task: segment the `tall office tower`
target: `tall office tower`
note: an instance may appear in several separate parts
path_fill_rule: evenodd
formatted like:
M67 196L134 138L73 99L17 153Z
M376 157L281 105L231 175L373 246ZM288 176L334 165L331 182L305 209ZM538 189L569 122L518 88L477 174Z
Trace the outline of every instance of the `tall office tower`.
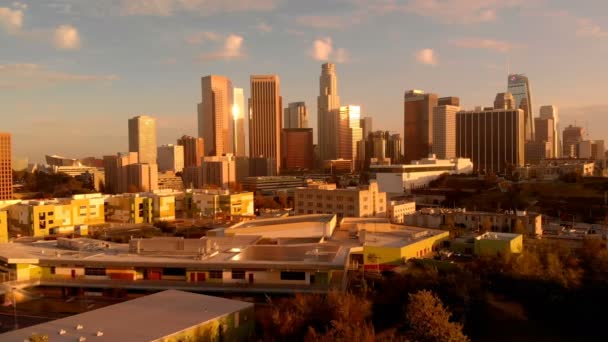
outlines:
M180 145L169 144L160 146L157 150L158 156L158 172L165 172L169 171L174 172L182 172L184 167L184 147Z
M440 105L433 108L433 142L432 153L435 154L438 159L449 159L456 158L456 113L460 111L460 107L452 105Z
M232 127L233 90L231 81L227 77L214 75L206 76L201 78L202 102L198 104L198 136L204 139L205 155L216 155L220 156L224 154L233 152Z
M12 158L11 133L0 133L0 200L8 200L12 199Z
M283 169L289 170L304 169L309 170L314 168L313 159L313 132L312 128L286 128L282 130L282 140L281 144L282 150L282 162L281 162Z
M495 98L494 105L494 109L512 109L516 108L515 105L515 100L512 94L508 92L504 93L498 93Z
M536 142L545 142L549 143L551 147L548 159L549 158L556 158L556 155L554 153L554 147L553 149L555 139L554 132L554 123L552 118L543 118L537 117L539 118L535 118L535 137Z
M364 166L366 169L369 165L372 158L376 159L376 161L385 161L387 157L387 148L388 132L382 131L376 131L370 133L361 144L363 149L360 154L360 158L364 161Z
M111 194L124 193L128 191L129 182L128 177L127 166L129 165L138 163L138 156L137 152L126 152L113 155L105 156L103 157L105 178L105 192Z
M606 159L605 157L605 153L604 140L584 140L579 142L576 149L578 158L582 158L598 160L602 160Z
M418 90L410 90L405 93L404 100L404 157L406 163L416 160L427 158L432 149L433 141L433 108L438 105L438 99L437 95L432 93L426 94L422 91Z
M235 156L247 156L246 147L247 137L245 127L246 114L244 102L244 97L243 88L234 88L233 97L233 101L234 101L232 109L233 125L234 151Z
M249 126L250 134L250 157L274 158L276 161L276 171L280 170L280 156L281 152L280 141L282 122L282 99L280 95L280 84L278 75L252 75L250 79L251 85L251 98L249 99L250 117L250 122Z
M396 164L401 163L403 158L402 152L403 140L400 134L389 134L389 132L385 132L388 137L386 141L386 153L387 157L391 159L391 163Z
M584 129L580 127L569 125L568 127L564 128L563 133L563 152L562 156L568 158L574 158L578 157L577 146L579 142L583 141Z
M446 105L453 106L460 106L460 101L459 97L449 96L451 97L442 97L438 99L438 106L442 106Z
M322 65L322 72L319 79L320 91L317 101L318 108L317 112L318 126L318 141L320 160L330 160L338 158L338 128L340 101L338 94L336 71L335 65L331 63L326 63Z
M201 159L204 155L204 140L201 138L197 138L185 135L177 140L177 144L183 146L183 150L184 154L183 158L184 162L184 167L199 166L201 165Z
M153 191L158 189L158 169L157 164L151 164L138 163L134 164L130 164L126 166L127 182L128 186L125 192L144 192Z
M362 134L364 139L366 139L373 130L372 123L372 117L367 116L360 119L360 126L362 130Z
M340 108L338 131L339 139L339 153L338 158L352 160L354 168L359 168L358 162L359 154L358 150L359 142L363 139L362 130L360 126L360 113L361 111L360 106L350 105L342 106Z
M284 109L284 119L283 123L285 128L308 128L308 115L307 108L304 102L294 102L288 104L288 107Z
M470 158L473 163L475 170L489 173L504 174L507 170L507 165L524 166L525 145L524 132L525 128L523 111L519 109L494 109L490 108L481 110L461 111L456 114L456 155L460 158Z
M514 101L514 109L523 109L525 117L525 137L526 141L533 141L535 132L534 128L533 111L533 103L531 100L531 91L528 77L522 74L510 74L508 77L508 91L513 95Z
M559 158L561 155L561 147L559 133L559 126L558 111L556 106L550 105L540 106L540 119L553 119L553 136L554 140L552 141L553 147L553 154L554 158Z
M157 157L156 120L155 118L143 115L144 116L139 116L129 119L128 125L129 133L129 152L138 152L138 163L157 164Z
M232 155L227 155L225 156L214 156L204 157L202 163L202 170L203 186L217 186L223 189L230 189L231 186L235 184L236 178L236 170L235 157Z

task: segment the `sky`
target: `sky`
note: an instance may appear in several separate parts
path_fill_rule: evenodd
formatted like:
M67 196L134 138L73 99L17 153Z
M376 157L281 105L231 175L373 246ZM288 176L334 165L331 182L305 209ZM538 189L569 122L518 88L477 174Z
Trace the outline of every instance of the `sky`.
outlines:
M127 122L130 117L145 114L158 118L158 144L174 143L183 134L196 135L196 104L201 100L200 77L211 74L226 75L249 96L249 75L254 74L279 74L283 103L305 101L309 110L311 127L316 128L316 100L322 63L329 61L337 64L338 88L342 104L361 105L363 116L372 116L374 129L403 132L403 95L406 90L419 89L445 96L459 96L464 109L491 105L496 93L506 91L508 72L526 74L530 79L534 115L541 105L553 104L559 107L561 128L573 122L586 128L591 139L608 139L608 1L600 0L178 0L0 0L0 131L13 133L13 153L15 157L29 157L31 161L42 161L44 154L58 154L71 157L100 156L128 150Z

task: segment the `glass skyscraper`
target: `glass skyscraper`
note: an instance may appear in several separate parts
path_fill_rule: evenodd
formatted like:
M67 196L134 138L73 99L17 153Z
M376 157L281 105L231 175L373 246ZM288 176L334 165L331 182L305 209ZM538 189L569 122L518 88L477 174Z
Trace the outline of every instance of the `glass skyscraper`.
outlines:
M514 105L515 109L524 109L524 121L525 141L534 141L534 130L533 107L531 99L531 93L529 81L525 75L519 74L512 74L508 76L508 90L513 96L515 101Z

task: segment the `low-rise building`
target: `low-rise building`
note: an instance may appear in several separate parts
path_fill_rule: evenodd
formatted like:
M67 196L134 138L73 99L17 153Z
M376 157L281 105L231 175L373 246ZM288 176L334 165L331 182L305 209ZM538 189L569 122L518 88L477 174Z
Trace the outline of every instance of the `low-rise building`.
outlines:
M7 243L9 238L8 233L8 218L7 211L4 210L0 210L0 243Z
M475 255L495 255L499 254L522 253L523 251L523 236L520 234L516 234L497 232L487 232L475 238L474 251Z
M29 341L32 335L47 336L49 341L85 341L89 340L126 341L245 341L252 338L255 326L254 304L230 299L174 290L167 290L98 309L17 330L0 335L0 340L11 341Z
M547 159L543 160L537 165L527 165L516 169L522 179L557 180L560 176L573 173L583 177L589 177L594 175L595 165L594 160L588 159L581 159L562 158L558 159Z
M320 214L324 213L337 215L339 220L343 217L369 217L386 216L387 197L385 192L379 191L377 182L371 181L369 185L365 186L342 188L337 188L335 184L319 183L309 183L307 188L297 188L295 192L295 211L296 215L310 214Z
M412 214L416 212L416 201L410 201L406 200L400 201L392 200L388 202L387 209L387 215L392 223L401 224L405 223L405 216Z
M241 183L244 190L256 193L269 194L273 194L280 190L289 192L293 191L297 188L306 186L306 181L303 177L289 176L270 176L266 177L245 177Z
M332 174L345 174L352 173L354 168L353 164L353 160L349 159L337 159L333 160L325 160L323 163L323 168L325 172Z
M105 215L107 221L114 222L138 224L145 223L152 223L154 216L154 208L153 201L149 198L143 197L138 194L120 194L122 195L109 196L105 198L106 208Z
M184 183L181 177L177 176L174 172L163 172L158 174L158 190L169 190L184 191Z
M254 216L254 196L253 192L233 192L228 190L210 189L204 190L199 190L187 191L185 195L187 204L185 209L192 217L203 216L212 216L220 214L231 218L245 216Z
M470 159L460 158L445 160L436 159L432 154L429 158L413 161L409 164L389 165L371 165L369 170L374 173L379 185L380 191L391 193L398 193L409 192L414 189L427 187L430 182L442 174L446 173L451 174L465 174L473 172L473 165Z

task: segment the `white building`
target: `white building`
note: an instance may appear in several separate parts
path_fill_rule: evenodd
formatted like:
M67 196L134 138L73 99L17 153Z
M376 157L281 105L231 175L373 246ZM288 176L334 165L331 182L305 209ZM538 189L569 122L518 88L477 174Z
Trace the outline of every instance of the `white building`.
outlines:
M158 172L165 172L169 171L174 172L182 172L184 167L184 147L180 145L169 144L160 146L157 150L158 166Z
M390 193L397 193L408 192L412 189L426 187L433 180L443 173L454 174L464 174L473 172L473 165L470 159L466 158L458 158L446 160L438 159L433 154L428 158L414 161L410 164L392 165L371 165L370 168L375 175L378 182L380 191Z
M405 216L412 214L416 212L416 201L390 201L387 206L387 215L391 223L399 224L403 224L405 221Z

